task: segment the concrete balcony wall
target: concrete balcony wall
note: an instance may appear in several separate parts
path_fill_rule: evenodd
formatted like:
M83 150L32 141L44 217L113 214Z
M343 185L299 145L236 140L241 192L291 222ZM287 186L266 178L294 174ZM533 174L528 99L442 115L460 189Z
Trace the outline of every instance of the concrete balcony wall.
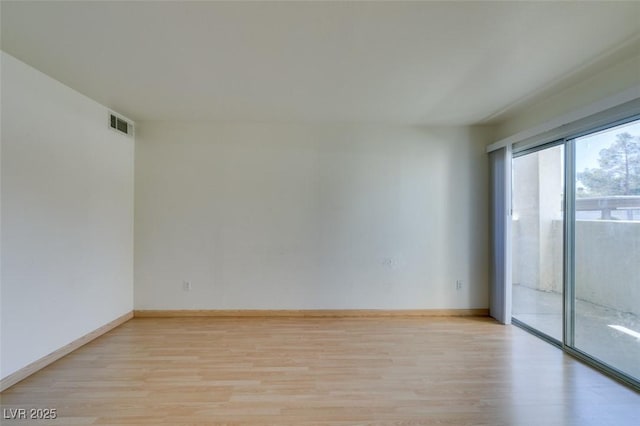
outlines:
M609 221L599 220L589 221L578 220L576 224L576 243L575 247L576 263L576 298L620 311L640 315L640 221ZM553 237L562 239L561 228L559 234Z
M563 264L564 260L562 206L563 194L563 155L561 147L554 147L514 159L514 191L513 195L514 219L512 223L513 284L544 292L561 293L563 286ZM576 295L578 299L618 311L640 315L640 221L622 220L584 220L578 219L575 226L576 240L575 248L576 264ZM636 197L604 197L596 199L579 199L580 214L593 213L599 217L611 216L611 212L588 211L609 208L614 209L616 217L634 217L630 209L635 209L639 202Z
M577 220L575 229L576 235L576 295L578 299L618 311L640 315L640 221ZM559 220L552 220L545 226L546 236L541 236L541 246L545 248L539 252L532 249L532 245L524 242L523 227L527 225L519 220L513 222L514 248L514 262L528 262L528 268L537 270L527 275L528 279L514 275L514 283L540 291L561 293L563 281L563 222ZM531 277L540 277L533 281Z
M562 292L562 260L563 256L562 235L562 221L558 220L562 217L563 183L563 147L558 146L517 158L514 168L514 191L513 195L514 219L512 228L513 238L513 283L545 292ZM561 237L557 241L556 235Z

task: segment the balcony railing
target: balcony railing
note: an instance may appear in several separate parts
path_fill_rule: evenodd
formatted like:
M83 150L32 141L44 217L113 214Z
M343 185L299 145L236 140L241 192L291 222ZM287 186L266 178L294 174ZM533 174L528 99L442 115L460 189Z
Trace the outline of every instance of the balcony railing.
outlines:
M600 211L601 213L600 220L613 220L618 219L612 215L612 211L620 211L625 213L627 220L634 220L634 211L640 211L640 196L609 196L605 197L577 198L575 204L576 211Z

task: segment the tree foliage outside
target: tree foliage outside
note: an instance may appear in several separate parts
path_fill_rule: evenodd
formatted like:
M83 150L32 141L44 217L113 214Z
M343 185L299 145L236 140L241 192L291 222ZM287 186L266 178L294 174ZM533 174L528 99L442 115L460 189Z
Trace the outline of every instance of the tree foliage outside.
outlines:
M633 136L626 132L617 135L614 143L608 148L602 149L599 153L599 168L588 168L577 174L578 180L584 185L585 189L577 192L579 197L590 197L624 195L640 195L640 136Z

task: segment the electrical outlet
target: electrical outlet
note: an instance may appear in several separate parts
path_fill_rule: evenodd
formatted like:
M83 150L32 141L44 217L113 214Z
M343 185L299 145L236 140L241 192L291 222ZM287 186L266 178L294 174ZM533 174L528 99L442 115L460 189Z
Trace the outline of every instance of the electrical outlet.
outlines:
M190 291L192 287L192 286L190 281L183 281L182 285L183 291Z
M456 283L456 288L457 290L461 290L463 286L463 284L461 280L457 280Z

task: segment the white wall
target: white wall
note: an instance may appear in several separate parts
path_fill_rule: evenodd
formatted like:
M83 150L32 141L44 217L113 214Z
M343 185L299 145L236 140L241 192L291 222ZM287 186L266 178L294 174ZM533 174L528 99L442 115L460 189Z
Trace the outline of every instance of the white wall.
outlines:
M139 122L136 138L135 281L135 309L334 309L487 308L487 246L487 160L483 148L487 138L484 129L451 128L447 129L353 125L204 124ZM182 291L182 281L192 282L192 291ZM463 290L456 291L455 279L463 280Z
M1 73L2 156L1 161L1 323L1 377L6 376L131 310L133 301L133 167L134 141L109 129L107 125L107 109L10 56L2 52Z
M516 111L497 126L495 141L515 134L521 131L533 128L537 125L541 124L621 92L640 85L640 53L636 52L620 61L577 83L563 90L557 92L524 109Z

